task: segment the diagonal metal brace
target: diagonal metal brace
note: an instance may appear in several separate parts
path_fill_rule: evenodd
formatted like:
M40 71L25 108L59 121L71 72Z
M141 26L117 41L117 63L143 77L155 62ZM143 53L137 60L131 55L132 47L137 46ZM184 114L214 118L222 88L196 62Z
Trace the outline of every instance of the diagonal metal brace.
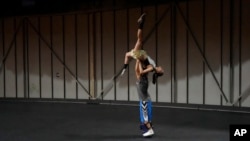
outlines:
M169 7L166 9L165 10L161 16L155 23L153 27L144 39L143 42L144 45L147 40L148 42L148 40L152 34L158 26L162 21L171 8L172 7Z
M76 77L76 76L69 68L65 63L53 49L52 47L45 39L41 34L36 28L30 21L28 18L25 18L30 25L33 29L39 36L39 37L47 46L53 54L60 62L67 70L72 76L75 80L84 90L89 96L91 99L92 97L89 93L89 92L84 86Z
M23 24L23 20L21 21L20 22L17 28L14 33L13 39L12 39L8 49L4 56L3 57L0 64L0 69L1 71L2 67L6 60L13 46L13 45L15 42L17 34L18 33L20 29Z
M212 76L214 79L221 93L220 94L224 99L226 102L230 104L226 96L219 83L219 82L216 77L213 71L206 58L202 51L200 46L197 40L194 35L194 34L191 29L186 19L185 18L183 13L179 7L176 3L177 2L174 2L174 6L176 7L180 14L186 26L186 28L189 32L193 39L195 43L197 48L199 51L201 55L203 60L207 66L212 75Z

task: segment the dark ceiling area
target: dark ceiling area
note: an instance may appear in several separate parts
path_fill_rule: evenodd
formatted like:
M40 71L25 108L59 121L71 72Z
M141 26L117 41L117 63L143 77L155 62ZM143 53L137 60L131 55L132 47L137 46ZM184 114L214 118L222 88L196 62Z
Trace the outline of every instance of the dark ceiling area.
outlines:
M175 0L6 0L8 1L1 1L0 3L0 7L1 17L12 16L20 16L27 15L42 14L61 13L70 12L81 11L85 12L97 10L106 10L127 8L144 6L160 4L166 3L170 2Z

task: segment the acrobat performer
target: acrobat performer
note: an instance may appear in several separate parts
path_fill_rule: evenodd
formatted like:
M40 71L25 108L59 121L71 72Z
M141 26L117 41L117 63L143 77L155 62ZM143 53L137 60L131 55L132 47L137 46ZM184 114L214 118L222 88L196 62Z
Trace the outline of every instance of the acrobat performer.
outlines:
M137 22L138 22L137 39L136 43L133 49L125 54L124 65L123 70L121 74L123 75L125 72L131 59L138 59L139 55L140 57L140 59L144 61L148 61L153 67L153 73L154 71L153 78L153 84L155 84L157 80L158 77L163 75L164 73L164 71L162 67L160 66L156 66L156 64L154 60L149 56L147 54L145 50L142 50L143 42L143 28L144 26L146 13L143 13L139 18Z

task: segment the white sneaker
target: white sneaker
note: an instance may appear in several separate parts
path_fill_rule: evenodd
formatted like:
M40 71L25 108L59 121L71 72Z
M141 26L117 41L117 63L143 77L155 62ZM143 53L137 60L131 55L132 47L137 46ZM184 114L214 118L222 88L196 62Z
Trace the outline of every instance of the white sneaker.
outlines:
M154 132L152 128L150 129L142 135L144 136L142 137L149 137L154 135Z

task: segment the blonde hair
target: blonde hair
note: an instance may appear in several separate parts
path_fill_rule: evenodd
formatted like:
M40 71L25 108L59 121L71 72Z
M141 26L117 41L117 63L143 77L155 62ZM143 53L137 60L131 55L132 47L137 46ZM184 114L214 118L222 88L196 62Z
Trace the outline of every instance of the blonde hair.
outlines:
M145 50L131 50L131 55L134 59L138 59L142 57L142 55L145 59L147 56L147 54Z

